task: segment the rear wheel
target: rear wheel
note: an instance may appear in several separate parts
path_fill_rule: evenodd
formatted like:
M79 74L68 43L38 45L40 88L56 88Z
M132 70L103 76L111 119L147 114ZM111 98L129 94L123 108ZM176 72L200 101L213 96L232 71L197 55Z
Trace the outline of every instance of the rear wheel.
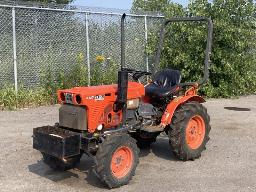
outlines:
M82 154L67 158L65 161L62 160L53 156L49 155L45 153L42 153L43 157L43 161L51 168L54 170L61 171L63 171L74 168L80 161Z
M191 102L183 105L175 111L170 128L168 133L169 137L169 141L172 151L176 157L184 161L189 160L193 160L201 156L202 151L206 149L206 144L209 140L209 133L211 128L209 122L210 122L210 118L205 107L201 104L197 102Z
M95 170L98 177L110 188L120 187L121 186L127 184L135 173L135 170L139 161L139 150L137 147L135 139L134 139L127 134L118 134L116 135L112 135L107 137L99 146L98 150L96 154L96 168Z

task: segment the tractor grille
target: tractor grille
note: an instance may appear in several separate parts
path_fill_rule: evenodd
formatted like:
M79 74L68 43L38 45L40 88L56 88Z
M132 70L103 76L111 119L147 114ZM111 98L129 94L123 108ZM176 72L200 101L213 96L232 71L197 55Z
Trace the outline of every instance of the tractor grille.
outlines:
M87 115L86 108L82 106L78 106L66 104L65 104L61 106L59 110L59 122L60 126L78 130L87 130Z

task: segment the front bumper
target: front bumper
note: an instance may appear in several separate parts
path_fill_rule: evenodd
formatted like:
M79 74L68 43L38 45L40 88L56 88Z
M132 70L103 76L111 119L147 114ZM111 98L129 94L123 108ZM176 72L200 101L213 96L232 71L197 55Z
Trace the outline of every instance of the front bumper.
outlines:
M35 128L33 130L33 148L42 152L61 159L81 154L80 153L81 145L81 134L79 133L74 132L55 126L45 126L41 127Z

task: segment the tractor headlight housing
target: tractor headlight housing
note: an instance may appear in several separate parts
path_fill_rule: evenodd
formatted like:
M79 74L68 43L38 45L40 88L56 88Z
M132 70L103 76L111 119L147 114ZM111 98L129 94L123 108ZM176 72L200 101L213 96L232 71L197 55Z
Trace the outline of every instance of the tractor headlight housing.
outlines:
M63 102L65 102L65 96L63 92L61 92L60 95L60 100Z
M80 95L76 95L75 97L75 101L77 104L81 104L82 103L82 99Z

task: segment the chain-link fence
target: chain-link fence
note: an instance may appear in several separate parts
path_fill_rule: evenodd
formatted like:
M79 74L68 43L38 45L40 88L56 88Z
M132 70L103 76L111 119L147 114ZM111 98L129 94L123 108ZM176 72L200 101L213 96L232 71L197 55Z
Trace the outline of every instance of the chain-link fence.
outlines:
M101 9L69 6L47 7L27 5L10 5L6 4L0 4L0 88L6 84L14 84L16 89L21 85L27 87L35 87L39 86L41 74L44 69L50 68L53 73L57 71L67 75L79 61L86 67L87 71L88 85L92 84L94 69L98 64L100 59L100 73L104 73L109 67L109 63L113 63L118 67L120 64L120 21L123 10ZM163 18L161 15L143 14L133 14L128 12L126 20L126 28L125 32L126 40L126 66L132 68L139 70L150 70L150 61L145 53L145 48L148 36L152 33L156 33Z

